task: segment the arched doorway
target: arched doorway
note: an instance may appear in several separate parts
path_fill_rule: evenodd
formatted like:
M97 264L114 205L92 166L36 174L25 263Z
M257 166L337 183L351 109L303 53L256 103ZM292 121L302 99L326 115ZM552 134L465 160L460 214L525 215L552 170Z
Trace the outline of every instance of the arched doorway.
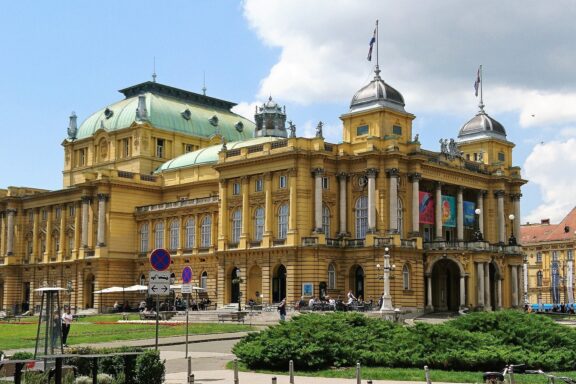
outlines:
M95 300L95 276L92 274L88 274L85 279L84 290L84 302L85 308L94 308Z
M496 265L494 262L488 263L489 269L489 276L490 284L489 288L490 296L489 309L496 311L499 307L499 302L497 285L498 280L500 280L500 274ZM486 297L485 300L486 302Z
M349 285L356 298L360 298L361 295L364 299L364 280L365 276L363 268L359 265L353 265L350 271L350 280Z
M458 311L460 300L459 286L460 272L458 265L453 260L447 259L442 259L435 263L432 270L432 304L435 312Z
M273 275L272 284L272 301L276 303L279 302L286 297L286 283L287 271L285 265L279 265Z
M240 287L239 274L240 270L236 267L231 271L230 279L231 285L230 283L231 291L231 303L238 303L240 299Z
M246 299L248 300L252 299L256 302L261 303L260 298L262 290L262 271L260 267L255 265L250 268L248 275L247 286L247 295Z

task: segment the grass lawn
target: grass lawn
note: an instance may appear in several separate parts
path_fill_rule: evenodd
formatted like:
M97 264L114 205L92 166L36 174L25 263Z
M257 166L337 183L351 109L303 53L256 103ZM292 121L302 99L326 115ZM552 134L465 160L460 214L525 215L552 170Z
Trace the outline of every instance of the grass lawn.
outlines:
M361 367L361 374L362 380L383 380L406 381L425 381L424 369L408 368L387 368ZM466 372L452 371L430 370L430 378L432 382L475 383L483 383L482 376L483 372ZM356 377L356 367L350 368L338 368L315 371L295 371L295 375L300 376L338 378L347 378L352 379ZM534 375L516 374L514 375L516 384L541 384L547 382L545 377L541 375ZM257 370L254 372L282 375L288 375L288 371L277 371ZM576 372L571 372L553 373L558 376L565 376L576 378ZM239 361L239 370L244 371L252 371ZM233 362L229 362L226 368L233 369Z
M68 340L70 346L83 343L94 343L118 340L155 339L155 322L145 324L131 323L116 323L123 317L118 314L83 317L79 319L72 324ZM28 319L22 319L22 323L0 323L0 350L27 348L34 348L39 317L32 317ZM206 334L236 332L253 330L251 326L240 324L189 323L189 334ZM164 324L160 323L159 330L159 337L186 335L186 324ZM128 320L139 320L138 314L131 314Z

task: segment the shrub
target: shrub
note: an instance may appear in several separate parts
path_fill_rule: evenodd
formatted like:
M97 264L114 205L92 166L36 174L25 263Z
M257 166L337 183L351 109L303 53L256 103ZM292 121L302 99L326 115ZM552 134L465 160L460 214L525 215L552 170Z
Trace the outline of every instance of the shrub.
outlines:
M19 352L15 352L10 358L13 360L27 360L32 359L34 358L34 354L32 352L20 351Z
M135 381L140 384L163 384L165 373L165 360L161 362L159 351L153 351L149 350L138 356L136 363L136 374Z

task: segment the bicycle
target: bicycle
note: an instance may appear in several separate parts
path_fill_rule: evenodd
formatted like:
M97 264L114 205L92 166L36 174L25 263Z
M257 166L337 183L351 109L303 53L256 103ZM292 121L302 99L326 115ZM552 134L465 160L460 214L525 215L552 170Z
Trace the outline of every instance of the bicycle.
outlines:
M498 384L507 383L506 377L508 377L508 384L515 384L514 373L521 373L519 369L524 366L524 364L512 365L512 364L505 367L502 372L485 372L483 375L483 379L485 384Z
M548 374L539 369L540 370L526 370L525 373L528 374L540 374L546 377L547 379L547 383L555 384L556 380L557 379L561 380L566 383L569 384L576 384L576 380L568 377L562 376L557 376L550 374Z

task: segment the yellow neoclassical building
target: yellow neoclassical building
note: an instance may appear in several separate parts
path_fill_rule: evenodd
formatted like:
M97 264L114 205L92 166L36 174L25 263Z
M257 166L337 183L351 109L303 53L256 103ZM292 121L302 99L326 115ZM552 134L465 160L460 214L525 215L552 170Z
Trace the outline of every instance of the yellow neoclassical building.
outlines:
M150 251L158 247L169 250L173 258L171 269L177 284L184 266L192 267L194 284L204 287L209 298L220 305L253 299L268 303L310 296L344 297L350 289L357 296L376 301L383 293L382 268L386 247L390 256L390 290L393 306L416 311L455 311L464 306L484 310L522 305L522 250L508 238L519 231L521 186L525 183L512 160L514 144L507 140L504 127L486 113L481 101L478 113L462 126L453 128L454 139L442 139L437 150L424 149L412 131L413 114L406 111L403 95L381 79L377 65L373 79L353 96L349 109L342 114L342 143L336 144L325 141L320 122L314 138L299 137L285 110L270 99L257 109L253 123L231 112L233 103L149 81L120 91L126 97L101 109L78 125L74 113L70 118L67 137L62 141L64 156L63 189L55 191L10 187L0 192L0 307L15 308L39 303L32 290L44 286L70 287L67 299L76 308L105 308L119 297L93 294L103 288L147 283Z

